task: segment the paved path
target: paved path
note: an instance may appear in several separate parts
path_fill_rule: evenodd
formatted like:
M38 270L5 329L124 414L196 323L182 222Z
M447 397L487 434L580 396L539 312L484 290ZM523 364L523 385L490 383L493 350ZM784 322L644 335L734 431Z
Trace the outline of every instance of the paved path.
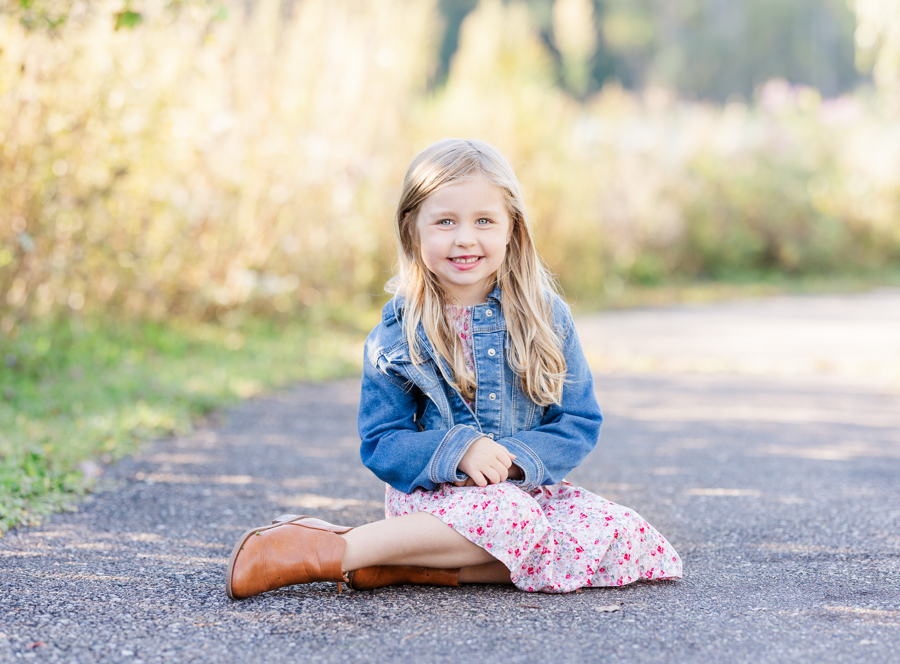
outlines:
M110 489L95 496L77 514L57 515L44 526L11 532L0 543L0 663L28 660L69 662L396 661L437 662L900 662L900 371L900 292L886 292L842 298L789 298L722 305L611 313L580 320L581 339L598 370L598 396L607 418L599 447L569 479L637 510L673 542L685 561L685 580L559 595L528 594L504 587L445 589L416 587L338 594L330 583L296 587L235 603L224 597L224 561L241 530L283 511L311 513L348 525L379 518L384 487L358 462L355 423L358 382L307 385L244 404L229 414L226 425L155 445L145 453L106 470Z

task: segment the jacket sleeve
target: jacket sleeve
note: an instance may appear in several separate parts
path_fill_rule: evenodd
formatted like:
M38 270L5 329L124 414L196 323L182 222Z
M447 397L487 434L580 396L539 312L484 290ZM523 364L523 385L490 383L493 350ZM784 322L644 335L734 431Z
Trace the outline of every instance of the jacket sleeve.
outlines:
M602 415L594 393L593 378L582 349L568 307L560 300L558 304L558 314L562 319L563 350L567 365L567 375L560 404L548 406L539 426L531 430L519 432L512 436L498 441L517 457L515 463L524 471L524 479L512 482L525 490L529 490L541 485L554 484L563 480L568 472L578 466L597 443L602 421Z
M381 369L372 362L367 349L364 364L358 422L361 445L360 453L363 463L378 477L400 491L410 493L418 487L433 491L441 483L467 479L467 475L457 472L458 464L473 442L484 435L469 425L457 425L447 430L433 430L419 431L415 422L416 402L413 390L419 389L404 384L401 378L388 369Z

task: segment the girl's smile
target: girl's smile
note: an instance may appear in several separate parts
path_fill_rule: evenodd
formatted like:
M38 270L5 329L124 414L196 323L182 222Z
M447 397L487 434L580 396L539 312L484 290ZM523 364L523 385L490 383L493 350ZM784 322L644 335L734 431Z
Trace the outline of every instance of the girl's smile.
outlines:
M511 221L503 195L495 186L481 176L448 184L429 196L421 205L416 223L422 258L426 266L435 276L440 285L458 304L467 306L482 303L493 284L494 277L503 262L511 231Z
M472 269L484 257L476 256L465 256L461 257L454 257L449 259L457 269L464 270Z

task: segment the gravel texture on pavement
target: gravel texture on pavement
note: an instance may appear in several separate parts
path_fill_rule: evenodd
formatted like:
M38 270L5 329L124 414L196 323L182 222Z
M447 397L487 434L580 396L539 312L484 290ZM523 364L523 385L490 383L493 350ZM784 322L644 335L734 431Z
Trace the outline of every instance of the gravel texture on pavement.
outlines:
M646 583L560 595L532 594L501 586L405 587L338 594L335 584L297 585L238 602L227 600L223 585L226 558L240 533L283 512L316 515L338 524L355 525L383 517L383 485L359 462L356 424L358 381L305 385L250 401L226 414L222 425L151 445L141 454L105 469L102 491L90 497L76 513L53 516L44 526L10 531L0 541L0 662L347 662L900 662L900 371L894 384L884 366L900 366L900 294L893 291L843 298L782 298L785 316L772 315L773 301L602 314L580 320L581 340L599 368L596 391L606 418L599 446L568 479L636 510L673 543L685 562L683 581ZM830 335L832 322L843 331L830 346L813 341L786 357L754 345L754 338L777 339L777 329L805 322L811 335ZM821 364L815 357L858 345L856 334L884 346L884 358L867 384L867 347L860 349L861 365ZM859 325L848 328L844 313L852 310ZM712 330L703 349L701 320Z

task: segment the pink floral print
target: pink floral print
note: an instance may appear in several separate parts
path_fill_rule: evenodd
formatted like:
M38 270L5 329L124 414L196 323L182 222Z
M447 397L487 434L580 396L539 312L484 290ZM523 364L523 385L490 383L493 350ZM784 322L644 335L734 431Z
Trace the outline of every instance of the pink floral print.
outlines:
M525 492L508 482L483 487L459 487L445 483L436 491L417 490L409 495L386 486L386 518L423 511L432 514L504 563L511 573L511 579L518 588L531 592L565 593L584 587L621 586L641 580L681 579L682 563L674 548L636 512L566 482Z
M474 344L471 333L472 319L472 307L453 305L446 305L446 310L447 318L452 328L457 334L463 342L463 352L466 371L475 374L474 356ZM467 405L472 406L473 402L463 398Z

